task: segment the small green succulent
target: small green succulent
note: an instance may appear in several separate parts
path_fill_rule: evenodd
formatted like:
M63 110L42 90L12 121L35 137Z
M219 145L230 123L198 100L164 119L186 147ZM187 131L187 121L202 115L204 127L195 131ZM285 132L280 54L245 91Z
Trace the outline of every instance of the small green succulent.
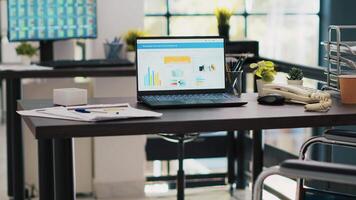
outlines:
M303 71L301 69L294 67L292 68L291 68L288 74L288 75L287 79L290 80L302 80L304 76L303 73Z
M271 61L258 61L260 62L250 64L250 68L255 69L254 74L261 79L266 82L272 82L274 79L277 72L275 68L275 64Z

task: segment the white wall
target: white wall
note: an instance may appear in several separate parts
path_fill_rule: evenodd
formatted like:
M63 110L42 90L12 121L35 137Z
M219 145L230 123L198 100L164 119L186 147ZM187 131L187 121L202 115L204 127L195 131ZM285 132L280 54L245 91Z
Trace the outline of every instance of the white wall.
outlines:
M88 55L92 58L104 58L103 42L107 39L112 40L116 36L121 36L127 32L127 30L132 29L143 28L144 6L144 0L98 0L98 38L88 43L92 50L90 52L88 49Z
M117 197L137 197L143 195L145 178L144 176L145 162L145 146L146 136L129 136L127 137L111 137L95 138L94 143L94 156L95 162L94 167L95 173L95 186L97 196L104 198ZM103 43L105 39L111 40L116 36L121 36L130 29L143 28L144 8L144 0L132 0L128 1L110 0L98 0L98 39L87 43L91 48L86 56L94 58L104 58ZM135 77L121 77L119 78L96 78L93 83L95 97L132 96L136 94Z

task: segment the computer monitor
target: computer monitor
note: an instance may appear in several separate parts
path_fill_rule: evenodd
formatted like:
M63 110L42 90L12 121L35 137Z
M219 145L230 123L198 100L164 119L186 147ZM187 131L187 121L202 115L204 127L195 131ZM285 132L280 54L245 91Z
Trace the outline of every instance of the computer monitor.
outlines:
M75 38L97 38L97 17L96 0L8 0L8 37L10 41L32 41L57 40Z
M139 92L162 91L169 91L173 90L177 91L188 90L220 90L225 89L225 63L224 38L214 37L164 37L162 38L141 38L137 40L137 79Z

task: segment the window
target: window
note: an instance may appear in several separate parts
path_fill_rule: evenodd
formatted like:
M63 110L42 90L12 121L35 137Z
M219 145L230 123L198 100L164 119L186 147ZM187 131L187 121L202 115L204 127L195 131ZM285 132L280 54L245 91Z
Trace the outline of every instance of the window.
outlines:
M318 61L319 31L319 20L320 0L145 0L145 30L152 35L175 35L179 36L188 35L218 35L217 24L214 14L215 7L228 7L235 12L230 21L230 40L237 40L246 38L260 41L260 52L261 56L307 65L317 65Z

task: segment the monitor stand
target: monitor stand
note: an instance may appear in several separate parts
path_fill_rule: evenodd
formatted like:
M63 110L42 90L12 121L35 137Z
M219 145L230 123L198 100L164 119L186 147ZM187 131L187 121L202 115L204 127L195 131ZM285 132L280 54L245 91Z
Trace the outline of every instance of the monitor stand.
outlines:
M55 60L54 59L54 52L53 41L40 41L40 62L51 61Z

